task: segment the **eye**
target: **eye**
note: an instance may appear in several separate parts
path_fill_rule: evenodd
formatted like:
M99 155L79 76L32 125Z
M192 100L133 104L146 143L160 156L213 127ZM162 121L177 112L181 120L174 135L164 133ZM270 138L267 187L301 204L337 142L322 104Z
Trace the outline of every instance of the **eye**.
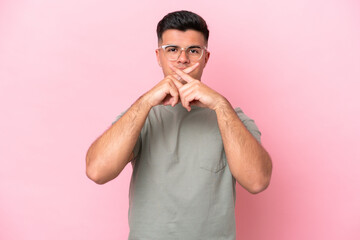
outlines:
M197 47L192 47L194 48L190 48L189 51L190 54L196 54L194 55L199 54L200 54L201 50L201 49Z
M165 51L170 53L174 53L178 51L178 48L173 46L168 46L170 47L166 47L165 50Z

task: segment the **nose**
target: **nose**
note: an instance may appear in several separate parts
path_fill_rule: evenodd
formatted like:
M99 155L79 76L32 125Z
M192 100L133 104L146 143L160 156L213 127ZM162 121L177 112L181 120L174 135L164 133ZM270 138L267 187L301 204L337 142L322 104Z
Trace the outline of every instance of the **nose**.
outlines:
M185 50L183 48L180 53L180 55L177 61L179 63L189 63L190 61L187 55Z

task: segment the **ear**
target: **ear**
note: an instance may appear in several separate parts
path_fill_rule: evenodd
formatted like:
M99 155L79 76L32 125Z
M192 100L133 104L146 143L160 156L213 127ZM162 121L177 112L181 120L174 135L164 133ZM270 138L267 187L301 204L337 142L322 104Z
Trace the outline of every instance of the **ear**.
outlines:
M210 52L206 51L205 58L205 67L210 57Z
M158 63L159 66L162 67L160 59L160 55L158 54L160 54L159 49L157 49L155 50Z

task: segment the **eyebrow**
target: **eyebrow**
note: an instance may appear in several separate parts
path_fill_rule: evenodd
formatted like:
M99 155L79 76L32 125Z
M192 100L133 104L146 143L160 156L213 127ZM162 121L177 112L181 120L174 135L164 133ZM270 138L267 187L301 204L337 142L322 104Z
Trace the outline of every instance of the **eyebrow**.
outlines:
M201 48L201 46L197 45L189 45L189 46L185 48ZM173 44L164 44L165 46L172 47L180 47L180 46Z

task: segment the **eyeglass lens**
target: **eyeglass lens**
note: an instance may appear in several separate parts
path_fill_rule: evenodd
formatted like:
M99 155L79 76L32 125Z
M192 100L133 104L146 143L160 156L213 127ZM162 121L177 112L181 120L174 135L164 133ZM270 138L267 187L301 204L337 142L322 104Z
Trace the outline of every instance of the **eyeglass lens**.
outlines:
M192 61L196 61L200 59L203 53L203 49L197 46L192 46L185 49L184 48L187 57ZM180 57L182 50L180 47L176 46L166 46L164 50L166 57L170 60L176 60Z

